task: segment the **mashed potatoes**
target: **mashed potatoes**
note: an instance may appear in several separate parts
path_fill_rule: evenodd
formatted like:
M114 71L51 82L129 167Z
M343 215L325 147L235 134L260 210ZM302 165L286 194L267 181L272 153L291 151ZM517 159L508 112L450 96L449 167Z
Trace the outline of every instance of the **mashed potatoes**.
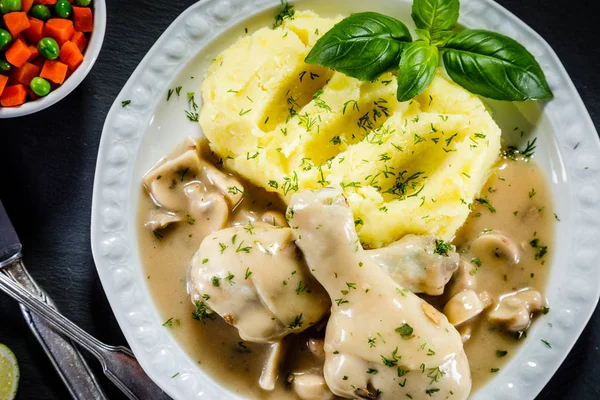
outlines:
M216 58L202 86L203 106L200 116L200 123L215 152L221 156L226 166L269 191L279 193L286 201L297 191L335 185L343 187L351 206L360 240L368 247L383 246L409 233L422 234L431 233L448 241L469 215L471 202L478 195L499 152L501 132L479 99L439 74L424 93L408 102L399 103L396 99L396 77L389 72L373 82L363 82L319 66L305 64L303 60L318 38L340 20L322 18L311 12L296 12L296 18L275 29L263 28L251 35L243 37Z

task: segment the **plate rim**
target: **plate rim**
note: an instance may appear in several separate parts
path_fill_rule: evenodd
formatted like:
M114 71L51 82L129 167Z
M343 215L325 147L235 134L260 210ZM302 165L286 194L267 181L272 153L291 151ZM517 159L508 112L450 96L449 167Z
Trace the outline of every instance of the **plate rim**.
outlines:
M161 94L178 73L200 50L223 32L252 15L279 4L279 0L204 0L191 6L180 14L154 44L133 73L115 100L106 118L99 147L93 191L91 223L91 246L98 274L114 314L128 342L148 375L173 398L240 398L216 382L192 363L179 346L173 347L174 340L170 334L159 329L161 324L147 288L131 268L133 253L137 251L137 238L127 238L128 197L135 157L149 120L155 109ZM575 165L567 170L573 192L569 201L573 222L579 217L600 220L600 207L594 210L593 203L600 198L600 165L587 172L581 160L589 161L589 152L600 156L600 139L584 103L559 58L547 42L520 19L492 0L462 0L459 22L468 27L483 27L507 34L516 39L532 51L544 69L556 97L545 105L544 114L567 116L566 109L574 112L578 118L565 118L569 122L575 121L583 135L578 138L586 142L587 155L569 145L575 139L555 137L555 131L575 132L575 128L564 126L559 117L548 116L553 126L552 138L558 142L560 156L576 159ZM595 279L587 290L593 291L591 300L577 297L577 293L570 292L557 310L567 312L576 327L570 326L568 340L547 354L524 360L525 366L517 371L504 371L483 388L472 395L471 399L491 399L534 398L550 380L569 353L593 314L600 297L600 272L583 270L573 265L579 277L586 274ZM600 257L599 249L586 252L583 262ZM177 378L165 374L165 368L177 364ZM122 99L140 99L126 108L121 105ZM536 382L527 384L516 376L520 373ZM161 82L149 79L161 77ZM516 388L512 382L522 382ZM523 353L513 356L524 358ZM533 362L534 368L527 368ZM123 306L127 301L130 307Z

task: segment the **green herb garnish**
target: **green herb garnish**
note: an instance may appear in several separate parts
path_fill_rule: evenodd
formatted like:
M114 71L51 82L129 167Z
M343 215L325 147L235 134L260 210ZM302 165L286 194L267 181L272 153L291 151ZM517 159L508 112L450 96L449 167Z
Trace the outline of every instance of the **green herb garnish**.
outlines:
M455 32L460 6L459 0L413 0L412 16L420 40L414 41L405 24L391 17L373 12L356 13L341 21L319 39L304 61L330 68L362 81L374 81L384 73L399 69L397 95L398 101L407 101L426 90L432 82L438 67L443 66L451 79L472 93L498 100L518 101L531 100L545 100L553 97L541 67L530 52L516 41L499 33L476 29L466 29ZM290 11L287 4L275 23L279 27Z

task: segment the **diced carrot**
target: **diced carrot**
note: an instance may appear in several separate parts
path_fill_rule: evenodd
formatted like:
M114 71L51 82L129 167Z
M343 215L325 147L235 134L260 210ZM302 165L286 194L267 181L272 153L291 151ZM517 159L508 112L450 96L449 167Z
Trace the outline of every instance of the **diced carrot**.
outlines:
M33 78L34 78L38 75L40 71L40 67L37 66L28 62L26 62L22 67L18 68L12 68L9 72L9 76L21 83L28 86Z
M33 5L34 1L35 0L22 0L21 2L21 4L22 2L21 11L28 13Z
M3 18L6 25L8 29L13 36L13 37L17 35L21 32L30 27L30 23L25 12L10 12L12 13L5 14Z
M35 2L40 4L49 5L53 5L59 0L36 0Z
M32 101L34 101L40 98L40 96L37 96L29 86L27 89L27 92Z
M43 65L45 61L46 60L42 57L37 57L32 63L40 67L40 69Z
M62 47L60 51L60 58L72 71L76 70L83 61L84 58L77 45L70 41L67 41Z
M37 46L31 45L28 46L28 47L31 54L28 60L29 61L34 61L39 56L39 52L37 48Z
M0 76L0 96L1 96L4 90L9 78L7 76L1 75Z
M27 94L26 86L22 84L18 84L13 86L9 86L5 88L0 99L0 105L7 107L18 106L24 104L26 100Z
M19 67L23 66L27 61L31 55L28 47L25 42L20 39L16 39L8 50L6 51L5 56L7 61L14 66Z
M83 32L92 32L93 28L93 17L92 10L88 7L77 7L72 7L73 11L74 25L76 31Z
M70 40L74 33L73 22L69 20L65 19L56 18L52 18L47 21L45 27L45 36L49 36L55 39L61 47L66 41Z
M84 50L87 45L87 39L84 33L80 32L75 32L72 38L71 39L72 42L76 44L80 51L82 54Z
M32 17L28 17L30 23L30 27L22 32L28 43L35 45L43 38L44 30L44 22L38 19Z
M46 60L40 73L40 77L45 78L53 82L58 84L62 84L65 80L68 67L67 65L59 61L51 60Z

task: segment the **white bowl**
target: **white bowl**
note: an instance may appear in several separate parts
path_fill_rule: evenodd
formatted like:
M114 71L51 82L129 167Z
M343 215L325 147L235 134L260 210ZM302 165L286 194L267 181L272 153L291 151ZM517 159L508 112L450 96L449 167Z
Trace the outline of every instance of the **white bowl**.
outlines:
M136 218L143 174L188 135L201 136L200 124L189 122L184 113L187 98L174 96L166 103L168 89L183 86L182 94L191 89L198 93L204 70L218 52L249 30L272 24L280 0L203 0L190 7L166 31L151 49L116 99L105 122L99 151L93 195L91 238L93 253L98 272L109 301L129 344L148 375L174 399L231 399L240 397L210 378L162 325L163 321L149 290L139 253ZM538 137L535 159L547 178L558 216L553 259L546 294L551 307L550 313L534 323L525 342L502 369L490 382L471 396L471 400L532 400L552 377L580 335L596 306L600 293L600 270L597 266L600 250L596 242L600 235L600 141L588 113L561 62L547 43L520 20L491 0L462 0L460 23L467 27L489 29L511 36L530 49L542 66L556 98L546 103L492 103L497 121L504 129L508 144L520 144L520 138L510 137L514 126L530 126L530 135ZM311 8L324 16L368 10L387 13L410 23L410 0L370 0L366 6L364 0L302 0L293 3L299 9ZM124 109L120 103L131 99L131 104ZM545 346L542 340L550 341L552 348Z
M17 107L0 107L0 119L15 118L35 113L51 106L63 99L75 89L85 78L92 68L99 55L104 39L106 27L106 5L105 0L93 0L94 10L94 27L87 47L84 54L84 59L82 63L72 75L66 79L64 83L58 88L46 96L33 101L29 101L22 105Z

